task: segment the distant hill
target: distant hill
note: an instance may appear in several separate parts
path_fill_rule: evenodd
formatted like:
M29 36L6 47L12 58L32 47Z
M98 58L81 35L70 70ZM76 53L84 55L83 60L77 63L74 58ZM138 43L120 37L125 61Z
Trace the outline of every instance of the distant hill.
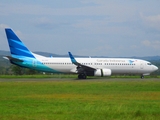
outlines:
M160 56L149 56L139 57L133 56L135 57L125 57L125 58L131 58L140 59L151 61L154 61L157 60L155 61L159 60L160 62ZM68 54L64 55L54 54L55 53L41 52L38 51L34 52L34 53L48 57L52 56L55 57L69 57ZM6 56L11 54L9 53L11 52L7 51L0 50L0 56ZM91 56L94 58L100 57L104 58L108 58L108 56ZM75 55L75 57L90 57L88 56L81 56ZM119 58L124 58L123 56ZM2 58L3 57L0 58L1 60Z
M0 55L4 56L2 55L6 56L11 54L9 53L11 52L7 51L0 50Z
M46 52L40 52L36 51L38 52L33 52L35 53L43 56L50 57L50 56L55 57L68 57L68 55L60 55Z
M159 60L160 62L160 56L147 56L143 57L131 57L133 58L146 60L150 61L157 60L155 61Z

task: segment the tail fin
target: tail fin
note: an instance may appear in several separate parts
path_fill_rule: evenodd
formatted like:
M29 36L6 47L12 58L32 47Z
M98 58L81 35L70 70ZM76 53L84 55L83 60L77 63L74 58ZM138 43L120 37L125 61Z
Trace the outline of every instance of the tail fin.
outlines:
M9 46L10 50L12 56L16 55L30 57L35 58L32 53L30 50L29 52L29 50L23 43L16 35L11 29L7 28L5 30L8 41Z

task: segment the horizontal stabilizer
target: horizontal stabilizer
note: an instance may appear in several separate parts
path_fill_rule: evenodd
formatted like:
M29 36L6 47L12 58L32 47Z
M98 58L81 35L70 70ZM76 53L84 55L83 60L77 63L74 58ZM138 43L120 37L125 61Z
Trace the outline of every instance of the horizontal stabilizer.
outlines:
M14 58L10 56L6 56L2 58L7 59L11 61L18 62L22 62L24 61L16 58Z

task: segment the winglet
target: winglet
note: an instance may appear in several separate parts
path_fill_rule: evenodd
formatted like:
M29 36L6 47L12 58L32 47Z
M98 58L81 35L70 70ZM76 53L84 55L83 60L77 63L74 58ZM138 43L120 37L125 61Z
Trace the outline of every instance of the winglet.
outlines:
M78 65L78 63L75 59L73 55L72 56L71 52L68 52L70 58L73 64Z

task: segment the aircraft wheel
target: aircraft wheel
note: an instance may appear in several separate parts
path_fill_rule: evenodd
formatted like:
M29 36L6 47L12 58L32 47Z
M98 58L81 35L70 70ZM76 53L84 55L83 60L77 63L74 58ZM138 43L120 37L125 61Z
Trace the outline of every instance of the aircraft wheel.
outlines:
M83 73L78 75L78 79L86 79L86 75Z
M141 75L141 79L145 78L143 77L145 76Z
M78 79L82 79L81 74L79 74L78 77Z
M86 75L84 74L82 74L83 79L86 79Z

